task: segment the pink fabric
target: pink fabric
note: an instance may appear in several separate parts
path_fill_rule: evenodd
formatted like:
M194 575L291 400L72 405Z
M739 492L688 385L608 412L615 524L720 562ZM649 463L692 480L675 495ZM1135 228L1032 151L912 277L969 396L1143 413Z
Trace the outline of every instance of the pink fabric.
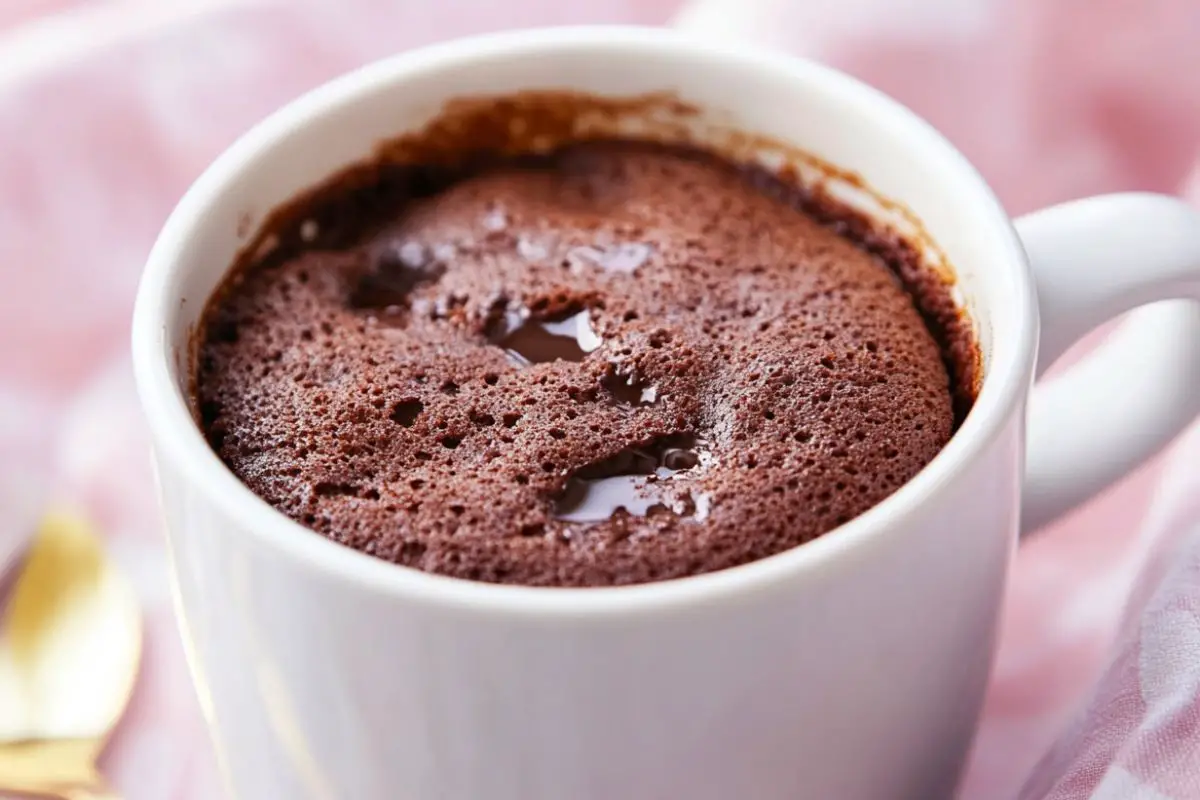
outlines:
M251 122L304 89L363 61L439 38L520 25L594 21L662 23L679 0L544 0L419 2L286 0L16 0L0 7L0 259L0 500L6 512L0 544L49 496L82 507L100 523L140 591L150 633L144 672L132 709L106 757L105 768L129 800L214 800L222 796L174 625L142 431L125 353L131 299L145 254L171 205L207 162ZM1015 214L1053 201L1105 190L1142 188L1200 196L1200 178L1189 177L1200 150L1200 6L1190 0L856 0L832 5L811 0L759 2L766 12L749 30L764 42L829 61L897 96L938 125L980 166ZM1197 428L1160 460L1020 550L1007 603L1002 645L964 794L969 800L1200 797L1200 478L1194 466L1200 445Z

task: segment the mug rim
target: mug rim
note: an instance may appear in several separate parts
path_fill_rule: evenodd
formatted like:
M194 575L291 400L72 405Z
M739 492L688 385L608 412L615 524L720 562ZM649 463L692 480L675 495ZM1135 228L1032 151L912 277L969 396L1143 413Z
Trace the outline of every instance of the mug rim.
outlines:
M480 613L592 617L694 606L795 579L863 549L872 540L916 514L956 475L1002 432L1012 412L1020 406L1033 374L1038 322L1035 291L1026 256L1007 213L977 170L930 124L889 96L835 69L791 55L706 39L669 29L619 25L534 28L461 38L400 53L353 70L292 100L242 135L200 175L171 213L151 251L139 285L132 325L133 366L139 395L157 456L171 461L204 498L242 526L243 534L315 571L400 600L423 601ZM942 450L910 480L874 506L820 537L763 559L709 573L636 585L586 588L500 585L434 574L388 562L336 542L297 523L253 493L222 462L202 434L171 371L179 343L170 341L166 321L181 299L171 294L176 266L194 234L193 228L228 183L312 116L333 113L383 85L398 85L418 74L494 58L538 58L567 48L637 48L702 56L710 61L753 68L769 81L772 74L799 77L853 102L876 107L875 115L923 140L925 149L970 190L970 198L997 227L1008 252L1002 255L1016 282L1010 314L1018 341L996 344L973 409Z

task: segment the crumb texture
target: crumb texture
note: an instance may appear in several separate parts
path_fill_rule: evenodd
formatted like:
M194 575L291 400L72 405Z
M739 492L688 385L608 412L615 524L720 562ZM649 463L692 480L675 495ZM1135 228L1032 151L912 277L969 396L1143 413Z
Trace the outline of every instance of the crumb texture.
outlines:
M202 334L196 388L200 419L211 445L243 482L283 513L340 543L408 567L475 580L533 585L594 586L657 581L727 568L778 553L821 535L884 499L924 467L948 441L956 424L951 380L940 348L899 277L913 273L912 252L855 242L851 226L823 223L797 209L794 188L689 150L610 142L575 145L547 157L493 165L444 186L390 179L386 199L353 200L372 205L375 222L345 246L324 247L317 222L302 232L315 244L234 274L208 310Z

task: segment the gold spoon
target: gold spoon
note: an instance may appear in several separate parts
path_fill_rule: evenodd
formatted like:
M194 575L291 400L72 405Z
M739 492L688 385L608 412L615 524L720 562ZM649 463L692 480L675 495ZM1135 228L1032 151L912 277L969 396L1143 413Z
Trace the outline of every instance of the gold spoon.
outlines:
M105 554L98 538L86 520L64 513L48 514L37 533L0 620L0 795L10 792L62 800L118 800L98 773L96 762L132 695L141 657L142 635L140 612L132 589Z

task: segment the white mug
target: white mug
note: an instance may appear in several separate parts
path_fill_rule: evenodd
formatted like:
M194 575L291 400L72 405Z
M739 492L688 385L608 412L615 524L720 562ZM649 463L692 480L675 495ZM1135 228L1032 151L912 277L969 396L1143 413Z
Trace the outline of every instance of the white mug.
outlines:
M133 349L140 395L151 427L190 663L225 773L236 798L465 800L750 800L934 798L952 795L970 746L991 664L1008 565L1022 527L1048 520L1103 487L1164 444L1198 411L1200 318L1191 304L1169 304L1140 312L1112 339L1051 383L1034 388L1034 376L1090 328L1138 305L1200 295L1200 216L1180 201L1153 195L1109 195L1053 208L1012 223L978 173L936 131L897 103L844 75L804 60L698 40L662 29L594 28L528 31L457 41L397 56L348 75L297 100L245 135L203 175L174 211L149 259L134 314ZM869 511L815 541L755 563L690 578L622 588L556 589L488 585L422 573L346 549L288 519L245 488L209 449L188 408L189 338L201 309L246 240L246 223L370 153L377 142L423 125L450 99L533 88L566 88L599 95L627 96L667 90L742 130L786 142L861 176L876 192L909 208L948 257L983 352L984 376L976 405L944 450L914 479Z

